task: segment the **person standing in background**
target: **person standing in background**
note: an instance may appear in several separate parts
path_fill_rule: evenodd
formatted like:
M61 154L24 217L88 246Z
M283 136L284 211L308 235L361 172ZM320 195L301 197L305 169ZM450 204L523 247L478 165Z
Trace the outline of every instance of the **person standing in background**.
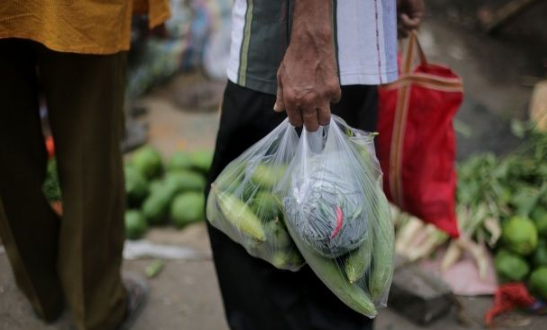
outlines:
M235 0L233 10L231 57L228 69L229 82L224 94L214 159L209 179L209 185L232 160L270 132L288 116L291 123L313 131L330 122L331 112L341 116L351 126L370 131L375 131L377 114L377 85L393 82L398 76L396 47L398 31L402 37L410 30L418 27L423 17L424 0ZM282 271L259 259L252 257L240 246L220 231L208 224L213 255L224 304L227 321L231 330L372 330L373 321L353 311L338 300L306 265L298 272Z
M0 9L0 236L8 255L18 286L28 299L37 315L48 323L56 320L62 313L66 304L71 308L78 330L102 330L129 329L145 302L147 284L135 278L122 279L121 268L124 237L124 217L125 201L122 158L120 144L123 133L123 108L126 79L126 53L130 46L131 18L133 13L148 14L150 28L157 26L170 16L167 0L134 0L83 1L61 0L42 1L28 0L1 1ZM41 190L45 176L47 156L39 116L38 84L43 87L55 146L61 186L64 212L62 220L52 211Z

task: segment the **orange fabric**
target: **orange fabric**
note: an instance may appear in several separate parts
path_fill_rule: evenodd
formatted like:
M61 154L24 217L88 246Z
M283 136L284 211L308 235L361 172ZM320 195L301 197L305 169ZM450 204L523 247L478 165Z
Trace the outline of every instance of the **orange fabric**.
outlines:
M38 42L55 51L88 54L110 54L128 50L130 45L131 16L134 11L143 14L148 14L150 27L156 26L166 20L170 15L168 0L5 0L1 0L0 11L0 38L17 38L28 39Z

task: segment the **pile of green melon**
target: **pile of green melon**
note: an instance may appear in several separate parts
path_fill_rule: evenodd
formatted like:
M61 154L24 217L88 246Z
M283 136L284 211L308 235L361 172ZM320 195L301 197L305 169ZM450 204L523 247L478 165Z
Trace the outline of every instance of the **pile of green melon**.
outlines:
M503 229L502 246L497 252L495 256L495 266L499 279L503 282L514 282L527 281L530 290L535 294L543 299L547 299L547 242L545 239L547 236L547 227L542 224L547 223L547 213L543 208L539 208L533 214L531 218L520 216L516 216L507 221Z
M513 120L512 125L513 134L522 140L518 148L503 156L497 156L491 153L473 155L458 166L458 188L459 220L462 232L480 244L486 241L495 252L494 264L500 282L526 282L531 292L547 301L547 133L538 131L534 123L524 123Z
M151 146L145 146L137 149L124 167L125 185L127 204L125 219L126 236L130 239L137 239L142 237L150 226L158 226L171 224L178 228L182 228L190 224L204 220L205 202L204 190L206 185L206 176L212 163L213 152L209 150L202 150L190 152L176 151L165 164L158 150Z

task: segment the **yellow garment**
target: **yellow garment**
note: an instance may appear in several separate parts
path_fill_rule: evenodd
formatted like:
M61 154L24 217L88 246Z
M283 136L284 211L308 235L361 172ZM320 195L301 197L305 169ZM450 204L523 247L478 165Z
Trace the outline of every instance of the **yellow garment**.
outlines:
M170 15L168 0L0 0L0 38L16 38L29 39L40 43L54 51L89 54L111 54L128 50L130 45L131 19L132 13L149 14L149 27L157 26L166 20Z

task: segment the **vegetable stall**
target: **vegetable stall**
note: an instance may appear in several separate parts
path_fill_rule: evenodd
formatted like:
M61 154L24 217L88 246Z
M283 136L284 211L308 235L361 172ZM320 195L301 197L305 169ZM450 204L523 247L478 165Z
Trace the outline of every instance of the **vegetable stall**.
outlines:
M547 301L547 133L536 131L531 123L513 122L512 133L521 139L519 147L504 156L497 156L491 153L477 154L458 164L457 213L461 235L456 240L432 225L427 225L418 219L395 210L396 238L396 252L410 262L437 259L436 269L441 275L447 272L466 255L471 257L481 280L486 280L490 268L494 268L500 288L509 283L522 283L526 286L530 294L540 301Z

